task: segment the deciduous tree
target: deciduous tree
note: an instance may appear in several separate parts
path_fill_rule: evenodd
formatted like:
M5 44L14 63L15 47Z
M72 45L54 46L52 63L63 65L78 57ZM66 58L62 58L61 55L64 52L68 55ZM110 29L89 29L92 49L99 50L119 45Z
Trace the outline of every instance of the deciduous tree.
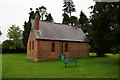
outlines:
M4 49L14 49L14 45L13 47L14 42L11 40L5 40L4 42L3 40L2 47Z
M17 26L13 25L8 29L8 32L7 37L11 40L13 40L14 44L13 45L14 47L12 48L16 49L19 48L17 49L22 48L24 47L22 41L22 30L20 30L19 26L15 27Z

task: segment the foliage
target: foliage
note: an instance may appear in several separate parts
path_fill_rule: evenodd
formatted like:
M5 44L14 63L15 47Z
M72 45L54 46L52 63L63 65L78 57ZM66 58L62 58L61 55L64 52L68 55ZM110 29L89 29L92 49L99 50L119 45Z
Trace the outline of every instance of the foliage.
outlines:
M35 15L33 16L36 16L36 13L39 17L40 19L41 17L41 16L39 12L39 10L40 9L36 8ZM34 18L35 20L35 17Z
M53 18L52 18L51 14L47 14L49 15L46 15L46 17L45 21L49 22L53 22Z
M69 23L69 19L70 19L68 15L65 13L61 16L63 16L63 22L61 23L68 25Z
M0 30L0 35L1 37L2 33Z
M83 31L84 33L88 33L89 23L87 16L81 11L80 14L79 23L80 27Z
M71 13L76 11L75 6L73 2L64 2L64 6L62 7L64 7L63 11L65 12L63 13L68 13L71 18Z
M35 18L35 14L33 10L32 9L31 7L30 10L31 12L29 14L29 22L30 20L30 19L34 19Z
M43 17L47 14L46 10L47 11L46 7L42 6L40 7L39 8L40 15L41 17L42 22L43 21Z
M78 23L78 18L75 16L73 16L69 17L65 12L63 15L63 22L61 23L68 25L76 26Z
M0 31L0 37L2 34L1 29Z
M78 22L78 18L75 16L71 16L70 19L70 24L73 26L77 26Z
M27 43L28 37L27 38L29 31L30 33L30 26L29 28L30 22L31 21L26 22L25 20L23 27L24 25L24 30L22 34L23 38L22 41L25 47L27 47Z
M94 46L94 50L98 53L98 56L104 56L104 53L110 49L113 48L118 48L118 47L120 44L119 39L120 41L120 38L117 36L120 36L120 23L119 18L120 20L119 16L120 18L119 12L120 14L120 1L119 3L117 2L118 3L111 2L107 3L109 2L96 2L96 4L95 5L90 7L92 10L91 15L92 13L91 20L91 24L92 24L90 28L89 35L90 33L90 38L92 41Z
M2 48L7 49L12 49L13 45L14 44L12 40L5 40L4 42L3 40L2 47Z
M35 14L34 12L32 9L33 8L30 8L29 19L29 21L27 22L25 21L23 26L24 28L24 32L23 30L22 37L23 37L22 41L25 47L27 47L28 36L30 32L31 26L31 19L35 19L35 15L36 13L40 13L39 12L37 7ZM40 15L39 16L40 18Z
M2 48L2 54L9 54L7 53L12 54L10 53L16 54L20 53L21 54L25 54L27 51L27 49L8 49Z
M24 47L22 41L21 37L22 39L22 30L20 30L19 26L15 27L17 26L13 25L8 29L8 32L7 37L11 40L13 40L13 44L12 49L23 48Z
M71 16L71 13L76 11L75 6L73 2L64 2L64 7L63 5L64 10L63 8L64 14L63 15L63 19L62 23L65 24L74 26L78 24L78 20L76 16ZM69 15L68 16L68 14L69 14Z
M2 77L5 78L35 78L37 79L35 80L40 80L36 78L85 78L85 79L82 80L86 80L86 78L91 78L94 80L97 78L105 78L105 79L108 78L113 78L113 80L115 80L115 78L118 78L118 66L120 66L116 63L118 63L118 56L120 55L114 55L108 54L107 57L102 58L104 57L96 58L98 57L90 58L85 58L77 59L78 63L76 68L74 64L75 63L68 64L66 69L65 67L64 64L64 62L60 61L54 61L38 62L27 60L26 59L26 54L14 54L10 53L12 54L2 54ZM92 78L96 78L94 79ZM98 80L100 79L96 79Z

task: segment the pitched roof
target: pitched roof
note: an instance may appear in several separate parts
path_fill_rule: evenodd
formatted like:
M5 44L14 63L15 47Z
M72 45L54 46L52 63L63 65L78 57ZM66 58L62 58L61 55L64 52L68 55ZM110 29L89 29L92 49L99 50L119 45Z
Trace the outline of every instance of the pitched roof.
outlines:
M68 41L83 42L89 42L88 38L87 37L84 33L80 28L75 28L72 26L60 24L45 22L43 22L39 21L39 30L36 30L35 27L35 20L31 20L32 25L35 36L37 40L43 40L41 39L46 40L53 40L64 41Z

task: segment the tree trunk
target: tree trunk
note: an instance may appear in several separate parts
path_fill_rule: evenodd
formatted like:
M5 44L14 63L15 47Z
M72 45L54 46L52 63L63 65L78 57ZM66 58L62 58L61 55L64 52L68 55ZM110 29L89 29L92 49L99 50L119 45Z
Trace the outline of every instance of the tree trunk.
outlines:
M70 19L71 17L71 11L70 13Z

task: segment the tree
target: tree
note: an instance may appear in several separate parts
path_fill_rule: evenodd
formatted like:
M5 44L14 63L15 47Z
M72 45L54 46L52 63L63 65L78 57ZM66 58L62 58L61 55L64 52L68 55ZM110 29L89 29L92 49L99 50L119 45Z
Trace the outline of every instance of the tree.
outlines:
M70 21L71 25L73 26L77 26L78 22L78 18L75 16L71 16Z
M33 16L36 16L37 13L40 19L41 17L41 16L39 12L39 10L40 9L36 8L35 15ZM33 18L35 19L35 17Z
M25 47L27 47L27 43L29 34L30 33L31 25L31 19L35 19L35 14L37 13L39 13L38 8L37 8L35 13L34 12L32 9L33 8L30 8L29 19L29 21L27 22L25 21L23 26L24 28L24 32L23 30L22 37L23 37L22 41ZM40 16L40 15L39 14L39 16Z
M2 34L1 29L0 31L0 37Z
M69 16L65 13L61 16L63 16L63 22L61 23L68 25L70 21L68 20L70 20Z
M47 11L46 7L42 6L38 8L40 9L39 10L41 17L41 18L43 22L43 17L47 14L46 10Z
M116 50L115 51L120 53L120 36L119 38L120 34L120 13L119 15L120 11L120 0L119 2L115 2L109 3L109 7L108 5L109 9L109 13L110 12L109 16L111 24L110 22L109 26L110 24L110 29L113 31L111 33L113 37L111 38L113 42L114 40L114 43L112 43L112 49Z
M45 21L49 22L53 22L53 18L52 18L51 14L49 14L44 17L46 17Z
M75 6L73 2L64 2L64 6L62 7L64 7L63 11L65 12L63 13L68 13L71 18L71 13L76 11Z
M35 18L35 14L33 10L31 9L33 8L30 8L29 19L30 22L30 19L34 19Z
M4 49L11 49L15 46L13 46L14 42L11 40L5 40L4 42L3 40L2 47Z
M29 29L30 31L29 27L30 21L26 22L25 20L23 27L24 25L24 30L22 34L23 38L22 41L25 47L27 47L27 43L28 37L27 38L29 31L30 33Z
M20 30L19 26L15 27L17 26L13 25L8 29L8 32L7 37L11 40L13 40L14 44L13 45L13 49L19 49L24 47L22 41L22 30Z
M71 16L71 13L76 11L74 3L71 1L72 2L67 1L69 2L64 2L64 6L62 7L64 7L63 12L64 10L63 18L63 22L61 23L74 26L79 23L78 22L78 21L76 16Z
M78 18L75 16L74 16L69 17L65 12L63 15L63 22L61 23L68 25L72 24L70 25L75 26L78 24Z
M0 35L1 37L2 33L0 30Z
M94 50L97 52L98 56L104 56L105 52L112 48L113 46L114 48L117 47L117 49L120 44L119 39L120 41L120 38L117 36L120 36L120 23L119 21L120 17L119 12L120 14L120 2L118 3L108 2L110 3L106 2L96 2L96 4L95 5L90 7L92 10L91 14L92 14L91 18L90 20L92 25L91 25L89 33L90 35L90 37L93 42L94 46Z
M84 33L88 33L88 26L89 28L88 24L89 26L88 22L89 22L87 17L81 10L80 15L79 22L80 26Z

